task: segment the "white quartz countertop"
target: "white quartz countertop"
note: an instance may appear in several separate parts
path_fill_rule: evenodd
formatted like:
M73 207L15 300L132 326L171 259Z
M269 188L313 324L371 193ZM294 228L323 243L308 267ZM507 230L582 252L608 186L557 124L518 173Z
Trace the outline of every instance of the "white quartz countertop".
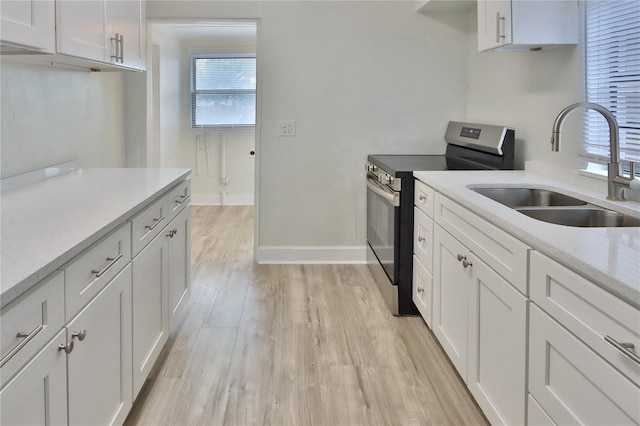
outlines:
M640 307L640 227L612 228L584 228L556 225L531 218L469 189L471 187L496 187L523 186L553 190L582 199L590 203L640 217L640 203L634 201L612 202L606 200L606 190L602 191L600 183L588 178L563 179L563 177L552 177L528 171L446 171L442 172L414 172L415 177L441 193L513 235L533 248L552 258L634 306Z
M39 281L63 266L68 261L131 217L156 198L189 175L190 169L115 169L82 169L2 193L1 199L0 308L5 306L35 285Z

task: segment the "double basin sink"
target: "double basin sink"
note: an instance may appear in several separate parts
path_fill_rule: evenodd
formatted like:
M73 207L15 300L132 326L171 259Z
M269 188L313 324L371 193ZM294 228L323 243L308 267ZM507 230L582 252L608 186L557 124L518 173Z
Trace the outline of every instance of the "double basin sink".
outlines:
M591 204L583 200L553 191L544 189L520 187L497 188L493 187L478 187L470 189L476 192L532 218L546 222L560 225L578 227L640 227L640 218L611 210Z

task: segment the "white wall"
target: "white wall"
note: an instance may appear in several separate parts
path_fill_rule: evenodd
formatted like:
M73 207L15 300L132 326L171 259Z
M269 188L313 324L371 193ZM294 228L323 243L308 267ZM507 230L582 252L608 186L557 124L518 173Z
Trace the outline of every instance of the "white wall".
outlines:
M95 73L33 64L2 56L0 67L1 75L0 81L2 126L1 131L1 178L8 177L67 161L79 159L83 167L123 167L125 162L123 95L123 73Z
M163 152L162 167L186 167L192 169L192 201L196 204L221 204L221 191L226 192L226 204L254 204L254 181L255 157L250 155L250 151L255 150L255 133L254 129L246 130L208 131L190 129L190 82L188 49L224 50L233 49L255 52L256 44L255 30L230 27L208 27L204 25L195 25L191 28L186 28L184 23L156 23L151 25L153 42L159 44L162 57L161 62L161 136ZM227 185L220 183L221 162L221 141L224 135L226 143L226 167ZM172 114L171 120L166 119L166 114Z
M259 198L260 208L258 245L263 249L270 247L363 247L365 243L365 190L363 171L367 153L440 153L444 151L443 135L447 120L465 118L467 74L466 35L466 17L452 15L433 18L416 13L414 2L358 1L354 2L224 2L149 1L147 10L149 18L259 18L258 76L261 93L261 129L259 151ZM282 120L296 120L297 134L294 138L277 137L277 123Z
M519 153L521 160L538 160L557 164L570 169L578 169L583 163L578 157L580 114L575 114L563 127L563 144L561 152L552 152L550 144L551 130L554 119L561 110L570 104L584 100L582 92L581 49L579 45L558 47L540 52L477 52L477 17L475 8L468 13L470 34L468 42L469 58L469 79L467 113L468 120L472 122L486 122L515 127Z

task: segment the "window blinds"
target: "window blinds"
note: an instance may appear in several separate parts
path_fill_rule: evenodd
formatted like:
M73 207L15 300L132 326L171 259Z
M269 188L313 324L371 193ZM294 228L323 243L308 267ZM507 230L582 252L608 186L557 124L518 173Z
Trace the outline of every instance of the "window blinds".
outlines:
M610 110L615 116L619 124L621 159L629 161L640 161L640 0L593 0L586 2L585 67L585 91L587 101L598 103ZM585 141L583 147L583 156L601 162L609 162L609 130L607 124L600 114L590 110L585 115Z
M219 128L250 127L255 125L256 81L256 61L255 56L243 56L200 54L193 54L191 60L191 128Z

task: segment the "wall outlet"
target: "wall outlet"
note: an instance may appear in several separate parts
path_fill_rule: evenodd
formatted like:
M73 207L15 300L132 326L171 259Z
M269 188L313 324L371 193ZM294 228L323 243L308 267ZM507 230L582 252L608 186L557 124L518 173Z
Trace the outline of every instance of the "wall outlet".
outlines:
M278 136L295 136L296 134L295 121L281 121L279 124L278 132Z

